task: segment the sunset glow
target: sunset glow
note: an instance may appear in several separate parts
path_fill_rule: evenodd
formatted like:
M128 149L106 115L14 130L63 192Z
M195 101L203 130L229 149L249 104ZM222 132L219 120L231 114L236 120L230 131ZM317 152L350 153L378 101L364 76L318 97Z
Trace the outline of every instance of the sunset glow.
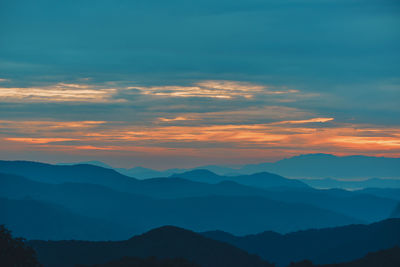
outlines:
M0 45L0 159L12 158L30 160L40 159L48 162L101 160L123 166L144 166L158 168L275 161L296 155L311 153L329 153L337 155L360 155L399 157L400 114L399 33L397 10L393 1L374 1L365 6L355 1L249 1L198 2L183 5L179 2L138 3L134 1L118 4L107 1L93 9L88 3L63 2L55 14L48 4L24 5L8 1L0 17L5 26L0 28L4 41Z
M396 128L384 129L366 125L343 124L335 122L333 118L312 118L304 120L288 121L279 121L263 124L230 124L196 126L196 121L190 121L191 125L166 125L130 126L128 122L84 121L57 121L17 121L0 121L0 128L20 137L14 137L2 134L3 142L8 142L11 148L13 143L19 143L26 144L26 149L32 151L64 151L78 155L85 155L92 150L97 155L110 152L116 154L125 155L130 152L139 152L151 155L155 154L168 156L180 154L191 157L205 156L205 151L209 150L216 154L224 155L226 159L234 158L245 155L252 156L249 161L254 161L253 157L270 158L307 152L308 153L326 152L334 154L358 154L371 155L375 154L392 156L400 153L400 129ZM160 119L161 121L171 123L187 122L184 116L170 119Z

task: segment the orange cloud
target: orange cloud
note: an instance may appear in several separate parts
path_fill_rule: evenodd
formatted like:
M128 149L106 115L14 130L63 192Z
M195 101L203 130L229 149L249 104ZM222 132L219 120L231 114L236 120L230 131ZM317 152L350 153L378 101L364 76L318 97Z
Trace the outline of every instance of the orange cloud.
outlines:
M157 124L144 126L133 126L126 122L85 121L75 122L54 122L44 121L22 122L0 121L0 129L4 128L8 132L13 132L19 136L4 136L2 140L6 142L14 142L26 145L30 150L67 151L71 153L89 153L94 150L98 153L105 153L122 154L127 156L131 153L147 153L155 156L166 155L189 155L207 158L206 153L213 153L213 157L240 158L245 161L258 157L259 159L308 153L322 152L340 155L353 154L400 156L400 128L382 128L366 125L331 123L328 128L322 123L333 121L333 118L312 118L300 120L282 121L274 123L254 124L186 125L182 126ZM59 144L66 141L75 141L70 143ZM322 124L312 124L318 121ZM180 119L177 117L169 120Z
M194 119L190 119L186 117L184 117L178 116L180 117L170 118L172 119L164 118L160 118L157 120L164 122L182 121L192 120Z
M56 142L71 141L75 141L79 139L63 138L5 138L5 140L19 142L33 144L46 144Z
M96 88L92 86L81 84L74 84L58 83L57 85L38 88L29 87L27 88L0 88L0 101L3 102L90 102L97 103L120 102L125 100L119 99L113 99L113 96L119 91L116 89L110 89Z
M134 87L128 87L128 89L138 89L142 94L149 95L175 97L198 97L211 98L230 99L238 97L249 98L253 98L255 94L289 94L298 93L298 90L276 90L278 91L271 90L266 86L254 84L246 82L230 81L221 80L223 81L210 80L195 83L194 86L172 86Z
M301 124L310 123L314 123L318 122L319 123L323 123L327 122L332 121L335 119L333 118L311 118L313 119L302 120L298 120L284 121L273 123L274 124Z

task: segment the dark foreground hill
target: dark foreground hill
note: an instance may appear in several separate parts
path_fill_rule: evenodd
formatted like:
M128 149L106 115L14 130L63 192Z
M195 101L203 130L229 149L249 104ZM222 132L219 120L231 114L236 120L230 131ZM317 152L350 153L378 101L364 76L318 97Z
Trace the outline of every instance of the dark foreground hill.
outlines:
M283 235L273 232L266 232L255 235L251 235L239 237L219 231L203 233L207 237L226 242L262 257L281 266L285 266L291 262L297 262L305 259L310 260L316 264L323 264L345 262L360 258L369 252L390 248L400 244L400 219L390 219L368 225L352 225L340 227L295 232Z
M98 264L103 264L112 261L116 261L124 257L136 257L145 258L153 256L161 259L168 258L183 258L204 267L267 267L272 265L262 260L257 256L251 255L246 252L231 245L218 241L207 238L199 234L180 228L169 226L165 226L153 230L125 241L111 242L66 241L32 241L28 243L36 250L40 262L48 267L62 267L73 266L77 264L91 265Z
M370 252L365 256L359 259L353 261L342 263L322 265L314 265L311 261L307 260L300 262L291 264L289 267L400 267L400 249L397 245L395 247L375 252Z
M124 258L106 263L102 264L86 265L76 265L76 267L201 267L200 265L190 262L185 259L178 258L174 259L158 259L154 257L144 258L123 257Z
M324 267L396 267L400 266L400 248L397 246L392 248L375 252L368 253L365 257L349 262L344 263L334 264L325 265Z
M0 266L5 267L41 267L41 264L37 261L36 257L35 252L31 247L27 245L24 239L20 238L16 238L12 236L10 231L2 225L0 225Z

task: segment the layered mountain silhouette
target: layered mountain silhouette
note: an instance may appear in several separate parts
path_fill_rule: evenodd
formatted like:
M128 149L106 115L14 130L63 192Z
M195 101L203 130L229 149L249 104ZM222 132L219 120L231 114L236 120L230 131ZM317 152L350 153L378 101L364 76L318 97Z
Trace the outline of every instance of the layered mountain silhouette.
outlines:
M171 179L157 178L144 180L140 180L120 174L113 170L97 166L89 165L54 165L34 162L22 161L0 161L0 173L19 175L39 182L59 184L60 183L85 183L96 184L106 186L119 191L156 197L182 197L193 196L216 195L263 195L262 191L255 188L251 188L230 183L229 186L222 184L211 185L206 183L200 183L180 178L169 178ZM275 187L285 183L296 186L304 184L300 182L268 174L261 177L256 176L254 179L263 180L266 184L271 177L271 187ZM273 179L280 180L275 186ZM229 179L221 179L220 182Z
M132 186L137 180L133 178L125 176L111 169L101 167L87 164L71 165L53 165L44 163L27 161L0 161L0 173L20 175L36 181L55 184L69 182L88 183L101 184L112 188L121 189Z
M399 178L400 168L400 158L371 157L367 156L346 156L340 157L328 154L308 154L304 155L296 156L290 158L281 160L274 163L263 163L246 165L238 170L239 173L247 174L265 171L276 173L287 177L296 178L325 178L329 177L334 178L373 178L377 177L384 178Z
M345 180L341 180L329 178L324 179L301 179L304 183L315 188L338 188L354 190L368 188L400 188L400 179L383 179L375 178L363 180L357 180L353 181Z
M117 229L130 228L128 234L138 233L167 224L175 225L199 231L218 229L237 234L247 234L263 231L267 229L282 232L288 232L301 229L326 227L360 222L360 220L335 212L308 204L279 201L261 196L247 195L226 196L222 195L211 195L199 197L192 197L159 199L146 196L117 191L101 185L73 183L55 184L39 183L20 176L0 174L0 196L12 199L22 199L27 197L44 202L60 205L74 213L101 221L108 221L121 226ZM102 232L92 239L110 238L109 234L105 237ZM59 239L59 236L44 235L42 239ZM117 239L121 236L119 232L111 239ZM170 182L169 178L164 178L162 182ZM25 237L31 238L30 234L26 232ZM398 202L394 202L391 211ZM68 235L62 238L70 239ZM12 230L14 226L8 225ZM43 221L44 225L49 222ZM155 190L161 190L161 187Z
M286 266L291 262L296 262L307 259L316 264L327 264L351 261L362 257L369 252L385 249L400 245L400 219L390 219L368 225L353 225L315 230L310 230L295 232L283 235L273 232L265 232L255 235L241 236L234 236L230 234L218 231L202 233L207 237L228 243L260 256L281 266Z
M393 199L396 200L400 201L400 188L367 188L365 189L359 190L358 193L373 195L380 197Z
M292 179L288 179L278 175L266 172L257 173L249 175L229 176L224 176L218 175L208 170L200 169L172 175L171 177L177 177L199 182L213 183L217 183L225 181L233 181L243 185L245 185L263 188L289 187L302 188L307 188L308 186L304 183L300 181Z
M30 162L20 162L0 161L0 169L8 170L7 172L26 176L30 179L38 181L58 181L58 183L72 182L77 183L89 183L103 185L118 191L127 192L137 195L144 195L157 198L203 197L212 195L225 196L261 196L278 201L304 203L324 209L328 209L352 217L356 217L362 221L374 221L383 219L388 216L397 203L391 200L399 198L399 191L379 190L357 192L360 194L352 194L342 190L315 190L311 188L303 187L301 182L271 174L260 174L244 176L238 176L241 183L247 179L263 183L262 188L257 188L253 186L245 186L232 181L225 181L214 184L201 183L179 178L162 178L148 179L142 181L119 174L112 170L96 166L85 165L69 166L57 166L46 164ZM222 179L229 179L229 177L219 176L206 170L205 174L210 176L198 175L196 179ZM198 174L198 172L192 172L188 174ZM266 183L272 186L267 188Z
M89 240L85 241L32 241L41 261L47 266L73 266L77 264L88 266L114 266L135 265L174 266L270 266L269 261L285 267L292 262L298 262L293 266L309 266L325 264L341 264L337 266L361 266L344 264L360 264L367 261L361 257L370 252L388 249L400 245L400 223L399 214L400 188L368 188L350 191L337 189L321 190L313 188L301 181L266 172L244 175L220 175L207 170L194 170L166 177L141 180L126 176L110 168L90 165L55 165L22 161L0 161L0 224L4 224L18 236L24 236L30 239L53 240ZM367 259L379 261L380 255L391 255L395 249L386 253L368 254ZM127 237L147 232L125 241L111 241L91 242L101 240L123 240ZM389 218L394 218L367 225L360 225Z
M230 167L213 165L203 166L191 169L170 169L163 171L159 171L141 167L137 167L129 169L115 169L129 176L136 177L141 179L159 177L166 177L176 173L180 173L197 169L205 169L216 173L220 175L239 176L237 175L251 174L263 172L269 172L276 173L283 176L293 178L333 178L350 179L361 178L365 179L370 178L400 178L400 158L373 157L367 156L343 156L341 157L328 154L308 154L291 157L271 163L250 164L242 166Z
M139 167L136 167L128 169L122 168L115 168L115 170L125 175L133 177L136 177L140 179L144 179L162 177L168 177L176 173L181 173L187 171L186 169L178 169L176 168L163 171L154 170L149 168Z
M75 213L59 205L53 204L46 202L29 199L17 200L0 198L0 211L1 215L0 224L4 224L11 229L16 236L23 236L32 239L73 239L94 240L121 239L127 235L128 230L120 225L102 220L98 220Z
M87 225L84 221L95 220L101 225L117 225L117 231L110 227L89 236L80 231L78 223L72 224L69 229L77 229L72 237L67 231L54 234L50 231L43 231L38 227L36 233L33 227L30 232L17 226L18 214L7 213L10 230L16 230L28 238L53 239L66 239L75 238L92 240L117 239L146 231L166 224L179 226L197 231L220 230L239 235L249 234L269 230L285 233L304 229L330 227L355 223L366 223L388 218L398 204L398 200L393 199L380 189L381 196L363 191L352 192L341 190L318 190L305 186L301 182L265 173L243 176L232 179L255 181L265 183L259 187L243 185L233 181L220 181L223 177L207 171L196 171L185 174L196 179L216 179L216 183L203 183L176 177L139 180L125 176L107 168L87 165L60 166L31 162L20 162L1 161L0 168L14 174L0 174L0 197L16 200L35 200L59 210L60 214L70 213L86 229ZM41 226L45 227L50 222L42 220ZM27 201L19 204L29 206ZM30 178L19 176L23 174Z
M39 261L47 267L63 267L74 266L77 264L92 265L97 264L104 264L111 261L117 261L124 257L134 257L147 258L153 256L160 259L171 258L183 258L189 261L204 267L267 267L272 265L262 260L257 256L248 253L231 245L218 241L207 238L199 234L184 229L171 226L165 226L153 230L125 241L107 242L67 241L32 241L28 243L36 250Z

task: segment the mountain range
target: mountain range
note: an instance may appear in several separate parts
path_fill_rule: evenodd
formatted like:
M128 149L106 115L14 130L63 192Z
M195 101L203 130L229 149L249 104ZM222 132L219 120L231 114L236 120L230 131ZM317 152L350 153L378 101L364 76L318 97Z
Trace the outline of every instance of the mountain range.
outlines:
M36 162L18 161L0 161L0 222L19 236L43 241L30 241L44 266L72 266L76 264L86 266L123 266L127 264L150 264L162 266L169 264L179 264L183 266L273 266L270 262L282 266L308 266L334 264L341 266L351 266L392 254L400 244L400 219L396 218L399 214L400 188L366 188L359 190L317 189L307 184L305 180L289 179L279 175L267 172L237 175L220 175L205 169L191 170L165 177L151 178L142 180L127 176L109 168L87 164L69 165L54 165ZM84 241L68 241L64 240L88 240ZM381 250L375 254L365 254Z
M123 239L129 233L128 229L124 229L123 226L103 220L99 220L76 213L60 205L47 202L30 199L8 199L0 197L0 209L1 215L0 224L4 224L14 232L18 236L24 236L33 239L52 239L56 240L67 239L96 240Z
M384 178L386 179L379 178L375 178L360 180L344 180L328 178L323 179L301 179L301 181L310 186L314 188L324 189L335 188L340 188L350 190L357 190L367 188L400 188L400 179L394 179Z
M169 224L175 225L199 231L214 229L220 229L238 234L244 234L269 229L281 232L285 232L308 228L341 225L361 221L344 215L310 205L299 203L289 203L272 200L261 196L212 196L159 199L114 190L101 185L72 183L58 184L50 184L35 182L23 177L1 174L0 179L0 196L11 199L22 199L27 198L61 206L80 216L90 217L102 221L110 221L115 224L124 226L130 230L126 235L142 232L158 226ZM21 217L26 209L20 209L8 214L8 221L15 222ZM60 238L59 234L52 236L52 232L48 232L39 239L56 239ZM104 239L110 235L104 236L104 232L99 232L98 236L92 240ZM27 232L15 232L28 238L32 238L31 234ZM43 220L42 225L53 224L52 220ZM121 227L119 227L117 232L114 239L119 239ZM14 230L15 225L7 225L10 229ZM60 239L68 239L70 236L65 236ZM36 233L40 231L32 231Z
M26 200L21 205L33 205L28 201L40 201L41 205L48 204L54 209L59 209L60 214L68 213L75 216L77 221L98 220L102 226L117 225L109 230L99 231L95 237L79 236L80 231L76 231L77 237L88 240L119 239L124 236L140 233L163 225L170 224L198 231L218 229L236 234L249 234L269 230L285 233L302 229L335 226L356 223L367 223L388 218L398 203L394 193L385 189L377 189L371 193L363 191L325 190L313 189L298 181L267 173L251 175L237 176L236 181L225 181L230 176L220 176L207 171L195 171L180 175L195 180L213 181L218 183L197 182L177 177L171 177L140 180L125 176L109 169L90 165L61 166L30 162L20 162L1 161L0 170L15 174L0 174L0 197L12 200ZM29 238L52 239L72 238L67 234L51 232L49 227L47 232L37 231L42 236L32 235L26 230L13 225L21 216L15 210L15 214L8 212L6 218L10 228ZM244 185L237 183L248 178L255 186ZM50 221L43 221L43 225L54 223ZM28 210L21 208L21 212Z
M231 244L237 247L258 255L281 266L286 266L290 263L307 259L316 264L328 264L350 261L362 257L369 252L385 249L400 245L400 219L390 219L368 225L351 225L340 227L308 230L289 233L284 235L269 231L254 235L240 236L236 236L220 231L207 232L203 233L204 236Z
M194 170L172 175L170 177L182 178L193 181L209 183L218 183L226 181L232 181L244 185L262 188L286 187L295 188L305 188L310 187L301 181L292 179L288 179L278 175L266 172L262 172L249 175L226 176L218 175L208 170L202 169Z
M39 261L47 267L57 266L64 267L79 265L112 266L119 266L111 263L138 262L132 258L142 258L154 257L160 259L166 259L181 258L203 267L224 266L275 266L268 262L275 263L279 266L287 266L292 262L299 262L290 266L310 266L325 264L329 266L362 266L361 262L367 263L367 259L385 262L381 256L393 258L393 252L397 252L400 241L400 219L390 219L369 225L350 225L341 227L295 232L284 235L272 232L264 232L260 234L240 237L217 231L211 232L198 233L172 226L165 226L151 230L147 232L124 241L100 242L76 241L28 241L30 245L36 250ZM377 264L364 266L397 266Z
M257 256L253 255L226 243L210 239L188 230L171 226L164 226L136 236L124 241L104 242L72 241L30 241L29 244L36 250L39 261L47 267L70 267L80 264L90 265L97 264L103 264L111 261L115 261L125 257L138 257L143 258L154 256L161 258L183 258L204 267L272 267L274 266L262 260Z
M363 257L349 262L338 263L334 264L318 265L314 265L311 261L307 260L302 261L297 263L293 263L287 267L396 267L400 266L400 247L396 246L395 247L382 250L378 251L370 252Z
M252 174L262 172L269 172L292 178L322 179L329 178L347 180L379 178L387 178L400 179L400 158L392 158L365 156L336 156L329 154L306 154L288 158L273 162L232 166L227 167L215 165L200 166L195 168L179 169L169 169L161 171L137 166L129 169L125 168L114 168L119 172L125 175L142 179L161 177L166 177L188 171L198 169L205 169L220 175L226 175L231 176L236 175ZM113 168L101 162L92 161L87 163L104 167Z

